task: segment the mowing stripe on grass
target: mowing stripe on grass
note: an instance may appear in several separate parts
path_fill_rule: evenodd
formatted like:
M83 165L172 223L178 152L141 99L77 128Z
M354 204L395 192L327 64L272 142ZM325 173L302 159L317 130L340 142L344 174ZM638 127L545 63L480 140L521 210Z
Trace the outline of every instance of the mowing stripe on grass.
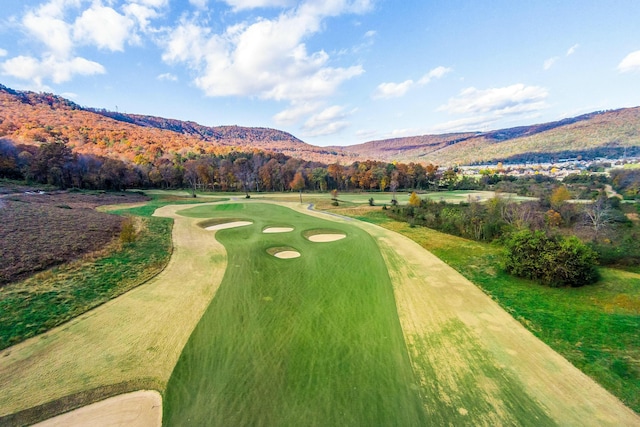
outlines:
M392 287L384 262L372 238L357 227L325 221L278 206L263 204L247 203L240 205L205 206L181 211L182 215L205 216L228 215L228 211L254 221L253 226L219 231L216 236L228 251L228 266L221 287L189 340L169 381L164 401L164 424L169 425L191 424L196 425L426 425L426 419L407 353L397 315ZM348 236L340 241L321 244L310 242L302 235L306 229L334 228ZM293 247L302 254L299 258L283 260L269 255L267 249L282 246ZM260 230L276 221L296 227L296 232L284 234L264 234Z

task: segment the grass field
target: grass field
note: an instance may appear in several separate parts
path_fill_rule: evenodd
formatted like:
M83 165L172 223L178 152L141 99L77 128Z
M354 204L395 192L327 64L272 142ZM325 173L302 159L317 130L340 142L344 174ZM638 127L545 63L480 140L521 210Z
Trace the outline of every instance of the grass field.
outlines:
M268 204L268 194L248 200L192 207L175 205L136 208L146 216L157 207L156 215L174 219L172 257L164 271L152 280L66 324L0 352L0 425L21 425L126 391L149 388L162 392L165 425L561 425L640 425L639 417L544 344L459 273L403 235L368 223L309 210L299 203ZM429 234L430 248L453 266L458 262L481 277L495 275L495 270L481 262L485 253L465 240ZM346 239L328 243L313 243L306 239L310 231L346 233ZM202 229L202 225L248 219L253 225L213 232ZM300 258L279 259L269 254L274 247L300 251ZM364 206L356 211L372 223L387 221ZM295 230L284 233L261 233L265 227L291 227ZM329 196L320 194L313 203L328 203Z
M619 270L601 268L602 279L598 284L579 288L551 288L538 285L529 281L512 277L502 272L499 266L500 251L498 247L443 234L423 227L410 228L408 224L390 220L381 211L351 211L358 218L375 223L411 238L449 264L479 286L526 327L583 371L617 396L635 411L640 412L640 300L640 275Z
M165 396L164 421L165 425L180 425L187 422L197 425L425 425L426 420L399 324L391 284L382 258L372 238L357 227L325 221L275 205L247 203L196 207L178 213L192 217L246 219L254 221L253 225L216 232L216 236L226 247L229 259L227 270L219 291L186 346L169 382ZM328 243L312 243L302 236L309 230L332 231L348 235L344 240ZM290 246L302 254L300 258L285 260L278 259L268 253L268 248ZM271 226L293 226L294 232L265 234L261 230Z

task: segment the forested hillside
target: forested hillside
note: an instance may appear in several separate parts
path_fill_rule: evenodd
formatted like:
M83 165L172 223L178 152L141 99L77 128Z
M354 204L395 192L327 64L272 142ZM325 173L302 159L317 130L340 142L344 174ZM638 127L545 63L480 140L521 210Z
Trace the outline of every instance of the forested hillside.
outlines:
M233 151L248 152L257 149L281 153L298 158L329 163L343 160L347 163L353 155L345 157L335 150L329 150L307 144L287 133L273 129L232 126L208 127L195 123L156 117L124 114L82 107L64 98L51 94L15 91L0 85L0 136L22 144L36 144L60 141L68 145L77 153L108 157L142 164L151 163L163 156L198 154L226 154Z
M270 128L230 126L207 127L194 122L86 108L54 94L15 91L0 85L0 136L19 144L36 145L62 141L77 153L121 160L141 165L156 165L163 160L172 162L175 156L225 155L234 152L265 152L278 153L302 160L327 164L338 163L346 166L358 161L372 160L390 163L395 162L433 164L442 167L488 163L534 163L581 157L586 160L604 157L640 156L640 107L592 113L555 122L484 132L473 132L417 136L376 141L345 147L317 147L306 143L286 132Z
M490 163L550 162L565 158L575 158L579 156L586 160L604 157L640 156L640 107L636 107L602 112L596 112L555 122L499 130L482 133L467 133L443 135L430 135L374 141L344 148L365 157L374 156L377 160L388 161L396 160L428 162L440 165L464 165Z

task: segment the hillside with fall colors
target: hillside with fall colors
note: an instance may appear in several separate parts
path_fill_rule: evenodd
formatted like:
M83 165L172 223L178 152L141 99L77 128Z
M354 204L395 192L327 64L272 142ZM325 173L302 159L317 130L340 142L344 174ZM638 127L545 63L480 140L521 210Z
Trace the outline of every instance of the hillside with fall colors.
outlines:
M554 122L483 132L472 132L416 136L375 141L344 147L319 147L308 144L288 133L279 130L260 127L223 126L209 127L194 122L134 114L128 114L80 106L69 100L53 94L16 91L0 84L0 136L19 144L36 145L46 142L61 141L80 154L112 158L141 165L154 163L161 158L169 160L174 156L207 155L224 155L234 152L272 152L307 161L348 165L356 161L372 161L432 164L442 166L467 165L487 163L533 163L580 157L584 159L607 157L640 156L640 107L595 112Z
M440 165L464 165L501 162L505 163L544 162L580 157L587 159L602 157L640 156L640 107L636 107L600 112L595 112L554 122L512 128L486 132L428 135L380 140L343 148L364 157L371 157L381 161L394 161L432 163Z
M0 85L0 137L8 138L16 143L37 145L46 142L62 141L78 153L113 158L138 164L150 163L162 156L200 154L224 155L233 151L244 152L259 150L285 154L292 157L327 163L346 162L357 155L351 154L345 155L337 150L312 146L283 131L266 128L254 128L235 126L205 127L196 123L156 117L121 113L82 107L62 97L52 94L16 91Z

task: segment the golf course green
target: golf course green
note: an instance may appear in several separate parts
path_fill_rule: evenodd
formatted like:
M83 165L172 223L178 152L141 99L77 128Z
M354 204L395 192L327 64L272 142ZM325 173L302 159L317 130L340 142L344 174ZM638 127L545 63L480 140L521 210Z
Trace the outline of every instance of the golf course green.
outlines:
M216 238L225 245L228 255L228 266L218 292L188 341L168 383L164 403L164 425L222 425L424 425L426 420L398 319L393 291L384 261L372 237L357 227L315 218L277 205L248 203L197 207L179 211L180 215L210 219L228 218L232 221L251 220L253 225L217 231ZM333 242L312 242L307 237L314 232L346 234L346 238ZM296 259L280 259L270 254L269 248L288 247L302 254ZM268 227L294 227L293 231L282 233L262 233Z

